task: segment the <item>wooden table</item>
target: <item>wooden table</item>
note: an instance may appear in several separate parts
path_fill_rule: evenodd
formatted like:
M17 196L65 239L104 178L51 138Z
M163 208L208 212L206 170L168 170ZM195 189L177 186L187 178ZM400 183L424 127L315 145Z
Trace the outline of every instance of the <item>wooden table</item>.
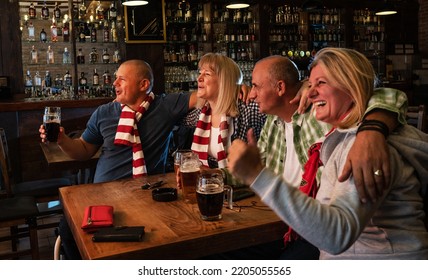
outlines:
M257 196L237 202L241 206L251 206L254 202L256 207L236 207L232 210L223 207L223 218L219 221L202 221L197 204L188 204L182 199L180 191L178 200L171 202L157 202L152 199L150 190L142 190L141 186L146 182L167 181L166 187L175 187L175 176L173 172L164 175L152 176L139 179L130 179L104 183L80 185L60 188L60 195L65 215L83 259L194 259L209 255L281 239L286 229L285 224L277 217L275 213L261 203ZM87 205L110 205L114 206L114 226L145 226L146 233L142 242L113 242L95 243L91 240L92 235L84 232L81 228L84 210Z
M93 168L95 167L100 155L100 149L91 159L84 161L79 161L71 158L65 153L61 150L57 143L39 143L49 167L57 170L78 169Z
M61 150L57 143L40 143L41 148L48 165L49 169L55 172L59 172L69 170L78 172L77 179L77 184L84 183L88 183L92 182L92 179L95 172L96 165L101 153L101 148L90 160L81 161L73 159Z

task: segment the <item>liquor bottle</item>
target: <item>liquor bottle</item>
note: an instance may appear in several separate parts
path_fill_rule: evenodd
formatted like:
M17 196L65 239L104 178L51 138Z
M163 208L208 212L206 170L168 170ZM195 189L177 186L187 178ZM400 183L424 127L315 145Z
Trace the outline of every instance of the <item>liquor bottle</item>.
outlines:
M35 19L36 17L36 10L34 5L33 2L31 2L29 8L28 12L30 20L31 19Z
M67 47L64 48L63 59L63 64L71 64L71 57Z
M40 33L40 41L43 42L47 42L47 35L45 31L44 32L44 28L43 27Z
M108 12L108 20L111 21L115 21L117 17L117 10L115 6L115 2L113 0L112 2Z
M97 31L95 25L96 24L92 24L90 32L90 38L91 42L97 42Z
M118 50L115 50L113 56L113 63L119 63L121 59L120 55Z
M109 30L108 22L104 22L103 37L103 42L109 42L110 40L110 28Z
M103 51L102 58L102 62L106 64L110 62L110 56L106 47Z
M61 17L61 11L59 7L57 2L55 2L54 12L54 16L56 19L60 19Z
M203 42L207 42L208 38L208 37L205 27L202 32L202 40Z
M79 18L82 18L86 13L86 9L87 9L85 5L85 0L82 0L80 5L79 6Z
M92 85L95 86L99 86L99 73L98 75L97 71L95 67L92 79Z
M254 60L254 56L251 45L249 48L248 46L248 58L251 62L252 61Z
M94 63L98 63L98 55L97 51L95 47L93 47L92 50L89 55L89 62L93 64Z
M69 24L67 21L65 24L64 22L63 33L63 41L65 42L69 42L70 37Z
M51 41L53 42L57 42L58 40L58 31L55 18L52 18L51 33Z
M85 58L84 56L81 48L78 49L77 60L77 64L85 64Z
M101 5L100 1L98 1L98 6L96 8L96 19L100 21L103 20L104 20L104 9Z
M116 25L114 21L112 21L111 24L111 30L110 30L112 42L118 42L118 38L117 33Z
M41 11L41 18L46 20L49 19L49 10L47 6L46 7L46 2L45 0L42 8Z
M63 80L61 76L59 75L61 74L56 74L55 81L54 80L55 84L55 87L59 87L58 88L63 86Z
M229 11L226 7L224 10L223 16L224 22L229 22L230 18Z
M36 50L34 45L33 45L31 50L30 53L30 63L33 64L37 64L38 62L38 51Z
M28 25L28 41L35 41L35 28L32 22L30 21Z
M47 60L47 64L54 64L54 53L50 45L49 45L47 50L46 53Z
M46 71L45 77L44 80L44 86L47 87L51 87L52 85L52 79L50 73L50 71Z
M84 87L87 85L87 78L85 77L85 73L83 72L81 72L81 75L79 79L79 86Z
M111 76L109 72L109 70L105 70L103 76L103 81L104 85L108 86L109 85L111 84Z
M38 70L37 72L36 70L36 73L34 77L34 86L40 86L42 85L42 81L41 77Z
M25 82L25 86L28 87L32 87L33 85L33 80L31 75L30 70L27 70L27 72Z
M64 76L64 85L69 87L72 86L72 77L70 73L69 74L69 70L67 70L65 75Z
M79 38L79 42L85 42L86 40L85 28L83 23L81 23L79 27L79 32L78 36Z

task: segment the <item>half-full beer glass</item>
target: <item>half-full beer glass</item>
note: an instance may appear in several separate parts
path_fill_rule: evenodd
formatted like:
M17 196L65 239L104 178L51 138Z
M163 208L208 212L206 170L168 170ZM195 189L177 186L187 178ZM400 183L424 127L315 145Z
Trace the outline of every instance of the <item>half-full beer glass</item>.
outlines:
M196 187L198 180L200 171L200 167L201 163L200 163L198 155L195 153L192 152L188 153L182 153L180 158L180 176L183 196L186 202L192 203L196 203Z
M48 142L57 142L60 129L61 119L61 108L59 107L45 107L45 109L43 117L43 121L46 132L46 134Z
M181 155L185 153L192 153L192 150L188 149L181 149L183 150L178 150L174 152L174 172L177 174L179 168L181 163Z

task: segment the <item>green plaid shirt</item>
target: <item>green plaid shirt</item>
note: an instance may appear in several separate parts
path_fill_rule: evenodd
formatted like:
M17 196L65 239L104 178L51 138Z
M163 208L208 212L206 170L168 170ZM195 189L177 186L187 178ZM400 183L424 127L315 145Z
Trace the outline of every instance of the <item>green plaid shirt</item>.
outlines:
M279 117L272 115L268 115L260 136L258 141L258 145L263 161L267 167L277 174L283 174L286 155L285 124ZM311 113L310 108L304 114L300 115L296 113L292 116L292 120L294 135L294 147L302 168L308 159L308 151L311 145L322 138L331 129L330 125L317 121ZM377 88L370 100L365 114L374 109L384 109L398 114L398 121L403 124L406 123L405 118L407 107L407 97L405 93L401 91L389 88ZM317 176L318 180L322 170L320 169Z

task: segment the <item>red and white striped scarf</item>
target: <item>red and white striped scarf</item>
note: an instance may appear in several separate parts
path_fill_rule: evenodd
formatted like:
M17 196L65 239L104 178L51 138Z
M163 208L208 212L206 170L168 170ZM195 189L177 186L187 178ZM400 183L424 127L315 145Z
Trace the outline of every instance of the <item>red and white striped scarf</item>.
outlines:
M195 152L199 155L200 160L204 166L208 166L208 149L210 142L211 126L211 109L208 102L202 109L197 123L193 138L193 142L191 148ZM223 114L220 120L220 125L219 127L220 131L218 139L218 148L217 159L219 168L225 168L227 165L227 157L226 153L228 140L230 118Z
M115 145L121 145L132 146L133 154L133 177L135 178L147 175L147 173L141 141L138 130L137 125L143 115L148 109L150 105L153 101L155 97L152 91L145 99L141 104L137 112L126 105L122 103L122 110L117 129L114 142Z

